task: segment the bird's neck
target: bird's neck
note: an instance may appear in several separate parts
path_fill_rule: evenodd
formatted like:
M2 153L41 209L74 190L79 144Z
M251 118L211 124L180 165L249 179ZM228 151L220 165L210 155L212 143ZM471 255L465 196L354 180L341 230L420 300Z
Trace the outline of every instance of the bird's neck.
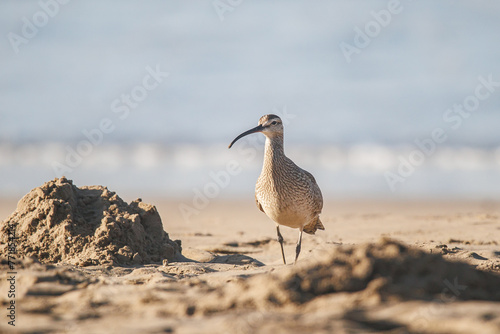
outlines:
M265 150L264 159L264 163L269 165L277 162L285 158L284 149L284 143L283 136L276 136L274 137L266 137Z

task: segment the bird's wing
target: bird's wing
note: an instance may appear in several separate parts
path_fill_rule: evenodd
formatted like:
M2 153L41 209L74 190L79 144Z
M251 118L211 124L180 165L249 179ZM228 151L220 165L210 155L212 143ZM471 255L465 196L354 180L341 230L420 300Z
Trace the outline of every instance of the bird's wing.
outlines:
M314 176L310 173L304 170L303 170L310 184L312 190L313 200L315 208L314 209L316 214L317 214L321 213L323 206L323 199L321 191L315 180Z
M260 211L264 212L264 211L261 204L259 202L256 195L255 194L255 199L257 207L261 210Z

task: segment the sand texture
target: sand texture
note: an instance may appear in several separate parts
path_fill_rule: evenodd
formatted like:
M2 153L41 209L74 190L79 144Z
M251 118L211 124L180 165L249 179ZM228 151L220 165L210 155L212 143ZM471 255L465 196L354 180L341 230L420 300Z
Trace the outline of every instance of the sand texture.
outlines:
M52 180L39 187L34 189L19 201L16 211L0 224L1 242L0 253L7 254L6 241L9 225L16 226L17 242L16 241L17 253L22 257L32 257L43 263L56 263L63 262L83 266L105 264L143 264L162 261L163 259L172 260L180 253L180 244L170 240L168 235L163 229L161 219L155 207L137 200L128 205L116 194L101 186L95 186L78 188L65 178Z
M498 244L500 229L499 206L495 203L389 203L366 201L326 203L322 219L327 230L304 238L301 257L296 265L283 265L274 225L254 207L253 201L215 201L188 220L179 214L179 201L147 200L158 205L158 209L137 200L128 205L115 194L103 187L75 187L69 180L59 179L35 189L20 201L17 210L6 220L18 223L20 253L27 255L15 265L16 277L17 332L26 333L383 333L500 333L500 248ZM1 263L0 300L7 306L8 264L4 258ZM284 228L285 251L289 259L293 258L297 232ZM164 229L183 243L182 256L177 242L171 241ZM0 324L0 331L13 331L3 320Z

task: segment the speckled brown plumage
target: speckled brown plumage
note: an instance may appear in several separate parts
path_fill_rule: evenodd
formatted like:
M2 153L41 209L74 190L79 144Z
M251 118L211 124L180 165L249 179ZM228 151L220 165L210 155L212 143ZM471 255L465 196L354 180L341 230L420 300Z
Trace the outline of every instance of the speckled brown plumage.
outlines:
M299 167L285 155L283 144L283 125L281 120L278 116L270 114L261 117L257 127L246 132L237 137L230 146L241 137L256 132L262 132L266 137L264 160L262 171L257 181L255 192L255 196L257 207L277 224L278 239L282 246L282 238L278 228L281 225L299 229L299 239L296 251L296 260L300 251L302 231L313 235L317 229L325 230L319 218L323 205L323 200L321 192L313 176L308 172ZM283 260L286 264L285 259L283 252Z

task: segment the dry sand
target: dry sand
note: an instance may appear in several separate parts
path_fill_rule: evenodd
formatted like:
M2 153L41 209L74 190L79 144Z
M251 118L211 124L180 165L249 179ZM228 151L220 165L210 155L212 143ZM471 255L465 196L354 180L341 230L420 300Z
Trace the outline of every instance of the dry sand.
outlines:
M106 264L83 266L65 263L49 264L28 259L16 264L16 332L28 333L310 333L500 333L500 202L427 202L339 201L326 203L322 219L327 231L318 231L316 236L304 236L301 255L297 265L283 266L274 226L254 205L252 194L247 199L240 201L214 201L186 222L179 213L179 205L190 201L143 198L144 202L156 205L166 231L171 239L182 239L182 254L176 262L129 265ZM297 234L296 230L282 229L288 261L292 262ZM0 289L3 313L7 315L8 265L3 261ZM6 218L16 208L12 201L4 201L0 208L1 218ZM0 323L0 331L12 331L4 314Z

